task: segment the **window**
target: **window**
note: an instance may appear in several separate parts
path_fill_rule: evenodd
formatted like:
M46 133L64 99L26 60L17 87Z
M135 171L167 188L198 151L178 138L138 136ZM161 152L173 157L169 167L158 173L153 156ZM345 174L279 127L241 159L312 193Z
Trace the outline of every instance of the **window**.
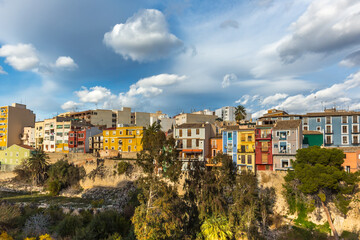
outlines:
M252 164L252 157L253 156L249 155L247 157L247 164Z
M182 129L180 129L179 132L179 136L182 137Z
M245 155L241 155L241 164L245 164L246 158L246 156Z
M354 123L358 123L358 116L352 116L352 122Z
M330 136L326 136L326 144L332 144L332 137Z
M214 148L212 156L215 157L216 155L216 150Z
M187 132L187 136L190 137L191 135L191 129L188 129Z
M128 152L131 152L131 146L128 146Z
M74 134L72 133L70 133L70 137L74 137Z
M196 135L199 135L200 133L200 129L196 129Z
M346 166L345 171L348 173L350 173L350 166Z
M106 131L106 135L109 135L109 131Z
M321 122L321 118L317 118L316 122L317 120L317 122Z
M308 126L304 126L303 128L306 132L308 130Z
M123 133L123 131L121 129L119 132L119 135L122 135Z
M136 133L136 135L140 135L140 130L137 130Z
M130 139L129 138L128 143L132 143L132 139Z
M228 140L232 140L232 132L229 132L228 135Z
M321 127L318 126L316 129L318 130L316 131L321 131Z
M352 132L354 133L358 133L358 125L356 124L354 125L352 125L352 129L353 127Z
M268 151L268 142L261 142L261 150L264 151Z
M358 135L353 135L353 142L351 143L355 144L359 144L359 142Z
M199 139L196 139L196 147L199 147Z
M266 153L262 153L261 158L262 156L261 160L262 158L262 164L267 164L268 162L268 154Z
M331 124L331 117L330 116L326 116L326 124Z
M348 144L348 136L342 136L342 144Z
M289 160L281 160L281 167L284 168L288 168L289 166Z
M112 135L116 135L116 131L114 131L113 130Z
M348 132L348 126L347 125L343 125L342 128L342 132L343 134L347 134Z
M116 141L113 139L111 139L111 142L114 143Z
M115 150L115 147L113 146L110 148L113 150Z
M187 148L191 148L192 146L192 140L191 139L187 139Z
M251 142L252 140L252 135L248 135L248 141Z
M332 133L332 129L331 125L327 125L329 126L326 126L326 133Z
M105 139L105 143L108 143L108 139Z
M342 123L348 123L348 116L342 116Z
M106 145L105 150L108 150L108 147Z

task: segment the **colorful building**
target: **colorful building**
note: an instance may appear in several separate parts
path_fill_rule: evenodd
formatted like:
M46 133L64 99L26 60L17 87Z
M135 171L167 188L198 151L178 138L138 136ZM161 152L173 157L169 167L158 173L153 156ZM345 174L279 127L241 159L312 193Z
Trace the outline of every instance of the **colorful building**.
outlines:
M255 173L255 126L250 124L246 125L240 126L240 130L239 130L237 135L238 137L237 141L238 145L237 150L237 165L240 171L250 171Z
M88 137L89 141L89 152L92 153L98 154L100 150L103 150L103 134L102 132L93 136Z
M21 138L23 131L24 127L34 127L35 123L35 115L30 109L26 109L26 105L14 103L10 106L6 106L0 107L0 150L4 150L14 144L22 144Z
M239 125L234 125L236 126L228 126L222 131L223 141L223 153L229 155L232 159L234 163L237 163L237 152L238 146L237 141L238 143L238 137Z
M142 151L142 141L143 133L146 127L138 126L133 126L129 127L124 127L108 128L103 131L103 150L117 150L120 152L138 152Z
M217 135L217 136L210 138L210 149L209 154L207 158L207 166L217 166L212 160L217 154L222 153L222 135Z
M302 148L303 135L302 134L302 127L301 120L287 120L283 121L279 119L275 124L272 131L272 142L273 150L272 148L273 162L274 166L273 167L274 170L287 170L292 168L291 160L295 160L295 157L297 150Z
M273 170L273 166L272 145L272 129L273 125L271 124L266 124L264 125L258 125L256 126L255 135L255 157L256 171L271 170Z
M79 128L74 128L73 130L69 131L69 141L68 139L69 152L80 153L86 153L90 152L90 141L91 137L98 134L102 134L102 130L101 130L97 127L81 127Z
M180 151L179 159L184 162L197 161L205 161L205 158L210 155L210 138L215 137L215 127L213 124L205 123L185 123L175 127L174 133L174 137L177 142L177 147ZM185 163L182 167L186 167Z
M15 167L21 164L23 160L29 158L32 154L36 152L37 151L33 148L29 146L23 145L13 144L13 145L2 151L0 151L0 170L3 171L11 171L15 169Z

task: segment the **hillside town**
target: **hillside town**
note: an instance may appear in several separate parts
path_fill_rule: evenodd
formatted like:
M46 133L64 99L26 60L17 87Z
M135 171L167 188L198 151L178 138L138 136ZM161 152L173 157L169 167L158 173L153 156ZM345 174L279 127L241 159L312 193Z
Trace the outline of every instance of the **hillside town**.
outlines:
M271 109L265 114L257 119L252 119L243 106L234 107L230 106L223 107L214 111L206 110L189 113L181 113L172 117L160 111L154 113L140 112L132 112L130 108L123 107L119 110L110 110L100 109L77 112L66 112L52 118L41 121L35 121L36 117L35 113L22 104L15 103L11 105L1 107L0 130L0 171L12 171L25 159L38 151L43 151L47 153L89 153L100 158L136 159L139 152L143 150L142 143L143 131L155 123L159 123L167 138L174 138L179 152L178 161L182 162L185 167L187 162L202 161L208 166L218 166L214 159L218 153L228 154L236 165L239 172L246 171L255 173L262 171L286 171L292 169L292 161L296 161L295 157L297 150L314 146L325 148L337 148L342 150L345 154L343 166L345 172L357 172L360 168L360 132L359 123L360 112L340 110L335 108L326 109L322 112L311 112L304 114L288 114L285 110Z

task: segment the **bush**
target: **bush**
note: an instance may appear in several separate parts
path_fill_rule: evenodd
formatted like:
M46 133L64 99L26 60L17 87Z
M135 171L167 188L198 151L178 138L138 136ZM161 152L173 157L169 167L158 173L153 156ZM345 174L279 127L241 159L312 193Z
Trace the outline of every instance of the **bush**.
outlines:
M132 165L130 163L123 161L121 162L119 162L117 166L117 171L118 175L126 174L126 176L129 176L131 173L132 169Z
M15 221L20 215L21 217L21 212L18 206L11 205L3 203L0 206L0 230L5 229L9 227L15 227L16 223Z
M49 178L48 183L50 184L48 185L53 184L52 188L54 189L53 193L56 193L56 196L60 191L62 189L71 186L77 185L81 179L85 176L86 173L84 168L75 166L73 163L68 163L68 161L66 160L60 160L55 163L55 164L51 165L48 172ZM59 185L57 182L61 183L60 184L60 188L58 191Z
M52 180L54 181L50 181L48 185L48 190L50 191L50 195L54 196L58 195L61 189L61 183L57 180Z
M49 216L42 214L37 214L32 216L26 221L24 229L24 234L27 236L38 236L46 234L48 231L49 224L50 220Z
M77 230L82 227L82 222L80 218L81 217L69 215L71 216L67 216L58 224L56 228L56 232L62 237L74 236L75 235Z
M100 200L95 200L91 201L91 204L92 208L98 208L102 207L102 206L104 203L104 199L98 199Z
M32 179L31 175L31 171L27 164L27 161L23 161L20 165L16 167L13 171L14 172L16 176L15 175L15 180L18 182L31 183L31 179Z
M118 233L122 235L123 236L128 232L130 225L130 223L123 218L120 214L114 211L105 211L107 212L100 213L95 216L94 217L90 223L87 228L88 230L88 239L103 239L113 235L113 234Z

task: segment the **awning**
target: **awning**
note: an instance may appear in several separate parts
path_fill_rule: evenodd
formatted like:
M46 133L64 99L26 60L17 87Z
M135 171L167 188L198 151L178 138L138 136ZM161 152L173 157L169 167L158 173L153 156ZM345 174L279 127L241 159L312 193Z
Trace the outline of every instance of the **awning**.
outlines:
M189 153L200 153L204 151L201 149L183 149L182 152Z

